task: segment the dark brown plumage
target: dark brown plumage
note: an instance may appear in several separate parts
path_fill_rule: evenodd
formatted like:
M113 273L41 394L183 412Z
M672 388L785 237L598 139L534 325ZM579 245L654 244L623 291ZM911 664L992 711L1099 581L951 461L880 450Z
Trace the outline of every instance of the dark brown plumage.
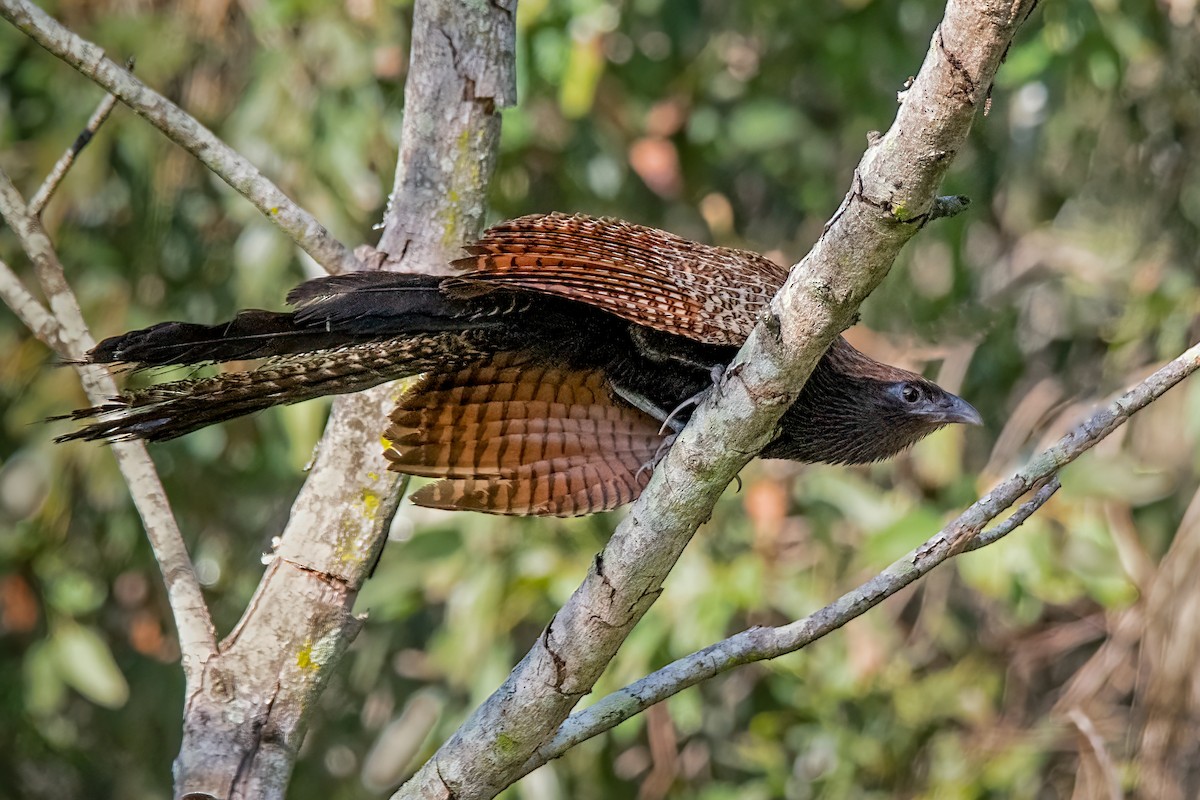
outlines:
M370 271L309 281L288 294L295 312L245 311L221 326L166 322L103 341L89 355L93 362L152 366L266 358L258 369L163 384L128 392L108 405L77 411L70 418L97 420L60 440L141 438L161 441L269 406L362 389L395 378L425 373L392 413L385 456L394 471L440 479L413 495L423 505L507 514L579 515L616 507L636 499L664 442L687 421L691 409L671 412L709 387L714 368L728 363L786 277L786 271L758 254L698 244L661 231L614 220L554 214L519 218L494 227L455 264L465 271L451 278ZM915 374L871 360L839 338L823 358L762 455L808 462L865 463L889 457L945 424L979 422L978 413L965 402Z

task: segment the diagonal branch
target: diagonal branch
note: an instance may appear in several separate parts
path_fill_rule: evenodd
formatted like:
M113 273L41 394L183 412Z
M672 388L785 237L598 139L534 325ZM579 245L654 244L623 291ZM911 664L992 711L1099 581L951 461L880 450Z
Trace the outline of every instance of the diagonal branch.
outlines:
M1060 477L1056 474L1038 486L1035 484L1036 490L1032 497L1001 523L992 528L977 534L964 547L963 552L972 552L995 543L1007 536L1023 524L1055 495L1062 487ZM1088 444L1088 448L1109 434L1106 433Z
M193 155L251 203L329 272L336 273L363 268L354 254L333 236L310 214L296 204L252 164L179 107L138 80L127 70L105 56L103 49L70 31L28 0L0 0L0 15L39 44L111 93Z
M189 556L155 468L142 441L114 443L113 450L145 528L162 574L179 639L183 668L189 681L200 672L200 668L216 650L215 631ZM5 172L0 169L0 214L18 237L35 270L50 307L50 312L37 303L6 265L0 272L1 295L34 333L66 359L79 361L94 342L86 327L80 308L50 241L37 218L31 214ZM80 364L76 367L90 401L101 404L119 392L111 376L101 367Z
M88 145L100 127L108 118L118 101L114 94L107 94L89 119L83 130L56 163L28 204L28 212L35 217L40 217L47 204L82 150ZM132 72L134 59L130 58L126 61L125 68Z
M745 664L775 658L801 649L868 611L954 556L994 544L1021 525L1050 499L1060 487L1057 473L1183 380L1200 369L1200 343L1174 359L1083 422L962 513L921 546L902 557L879 574L813 614L784 626L751 628L684 657L615 692L568 718L549 741L526 764L522 775L559 756L576 745L610 729L655 704L701 682ZM984 532L983 528L1023 495L1036 488L1034 496L996 527Z
M904 96L896 120L886 135L873 140L856 170L849 193L809 255L796 268L714 392L702 404L579 587L507 679L397 794L398 798L454 797L463 800L492 797L520 777L527 762L553 735L582 695L586 695L631 630L656 598L666 576L696 529L708 518L715 501L737 472L771 439L782 414L791 405L818 359L842 330L850 325L862 300L882 280L903 244L926 222L939 185L953 157L963 145L977 109L984 104L995 73L1018 28L1032 10L1034 0L950 0L918 76Z
M24 285L17 274L4 262L0 260L0 298L14 313L23 324L41 341L56 352L62 353L66 352L66 346L61 335L61 325L45 307Z

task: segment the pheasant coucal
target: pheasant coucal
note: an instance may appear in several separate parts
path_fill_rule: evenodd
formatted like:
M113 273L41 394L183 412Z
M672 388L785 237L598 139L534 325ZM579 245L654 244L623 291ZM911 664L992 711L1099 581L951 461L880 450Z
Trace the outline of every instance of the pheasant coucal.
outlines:
M287 297L295 312L247 310L218 326L169 321L104 340L89 353L89 361L149 367L266 358L259 368L131 390L109 404L77 411L70 417L97 421L59 439L168 439L270 406L360 390L400 377L424 374L392 411L385 455L394 471L439 479L412 496L419 505L505 514L574 516L614 508L636 499L663 444L690 417L690 406L673 412L711 386L714 369L728 363L786 277L786 270L756 253L697 244L668 233L612 219L551 214L524 217L494 226L454 264L465 271L452 277L370 271L315 279L299 285ZM872 360L839 338L823 357L762 456L807 462L866 463L888 458L946 424L981 422L968 403L913 373Z

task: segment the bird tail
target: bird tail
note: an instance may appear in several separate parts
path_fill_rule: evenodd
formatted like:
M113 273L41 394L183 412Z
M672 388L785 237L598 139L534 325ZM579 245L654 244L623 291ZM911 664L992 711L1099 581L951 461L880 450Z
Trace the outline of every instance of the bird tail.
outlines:
M122 363L143 367L198 364L285 356L326 350L413 333L462 327L461 320L470 310L444 297L440 288L442 277L385 272L360 272L320 278L304 282L290 292L286 301L296 309L291 312L276 312L254 309L241 311L230 321L213 325L169 321L103 340L88 353L88 363Z
M319 396L355 392L394 379L437 369L457 368L485 354L479 347L481 327L477 322L479 309L442 297L435 276L367 272L312 280L296 288L288 297L294 312L243 311L226 323L214 325L169 322L104 340L88 354L88 363L122 363L141 368L267 358L258 368L202 378L181 380L128 391L106 403L54 419L95 420L55 441L145 439L151 441L169 440L207 426L273 406L299 402Z

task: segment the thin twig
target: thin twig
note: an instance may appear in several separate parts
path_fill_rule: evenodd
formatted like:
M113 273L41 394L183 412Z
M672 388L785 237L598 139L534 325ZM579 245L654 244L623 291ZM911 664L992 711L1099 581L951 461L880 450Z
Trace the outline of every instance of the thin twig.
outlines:
M203 599L201 588L156 470L142 442L131 441L113 444L113 449L145 528L161 571L178 632L183 666L189 680L217 649L215 629ZM37 306L40 311L52 314L57 327L58 353L65 358L78 361L95 342L86 327L75 295L67 283L63 268L39 220L30 213L6 173L0 170L0 214L16 234L24 250L33 263L51 312ZM102 403L119 392L107 370L95 365L78 365L77 369L89 399L94 403ZM4 299L20 294L10 286ZM27 302L23 319L30 314Z
M969 206L971 202L970 197L963 195L938 196L926 216L926 222L944 218L952 217L964 212Z
M101 102L81 133L54 166L28 204L28 213L39 217L50 199L82 150L88 145L98 130L114 109L118 100L114 94L107 94ZM135 60L131 57L126 61L125 68L132 72Z
M1021 505L1013 514L995 527L981 533L969 542L963 552L971 552L994 543L1005 537L1022 524L1048 501L1062 487L1058 476L1054 475L1037 490L1032 498Z
M295 203L246 159L227 145L193 117L134 77L131 73L104 55L104 50L61 25L39 8L26 0L0 0L0 15L42 46L111 93L193 155L249 201L331 274L361 269L362 265L350 250L335 238L310 214Z
M1197 344L1099 411L990 492L926 542L866 582L815 613L784 626L752 628L682 658L609 695L565 720L552 740L541 747L525 765L522 775L657 703L689 687L741 665L774 658L799 650L849 622L959 553L994 543L1024 522L1060 488L1056 473L1118 428L1133 415L1200 368L1200 344ZM1037 493L1004 522L982 535L984 526L1040 483Z
M1090 718L1084 714L1079 707L1073 707L1068 712L1067 716L1087 741L1096 759L1104 778L1108 792L1109 800L1121 800L1125 796L1116 766L1101 736Z

